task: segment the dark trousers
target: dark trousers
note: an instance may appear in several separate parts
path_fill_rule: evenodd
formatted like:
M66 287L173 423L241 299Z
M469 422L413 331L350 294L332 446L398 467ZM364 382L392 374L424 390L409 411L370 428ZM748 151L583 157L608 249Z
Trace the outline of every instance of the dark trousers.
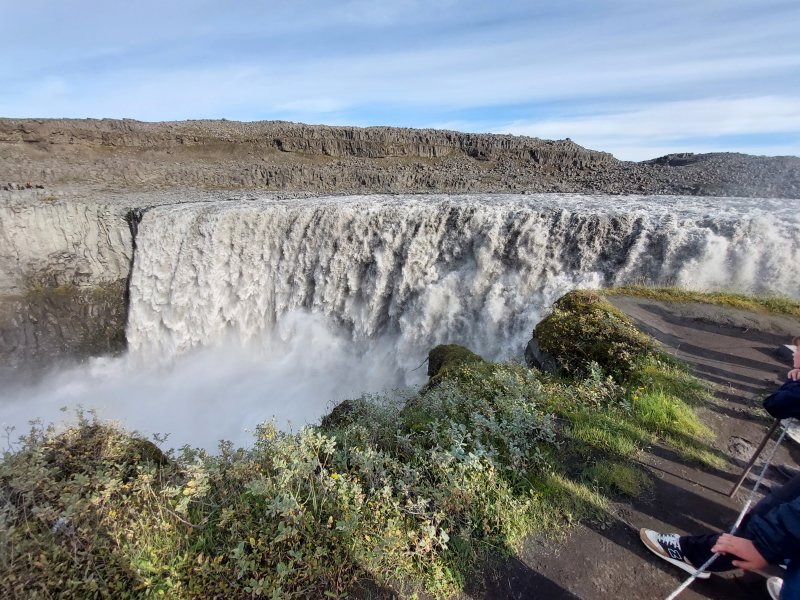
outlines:
M782 487L775 489L752 508L744 518L738 531L735 535L747 539L751 539L748 533L748 526L751 516L765 514L779 505L793 500L800 495L800 475L797 475ZM716 542L720 534L703 534L691 536L681 536L680 541L681 551L691 564L698 567L705 563L712 555L711 549ZM800 600L800 565L790 564L784 577L784 583L781 600ZM731 562L737 558L729 556L719 556L708 568L708 572L717 572L735 569Z

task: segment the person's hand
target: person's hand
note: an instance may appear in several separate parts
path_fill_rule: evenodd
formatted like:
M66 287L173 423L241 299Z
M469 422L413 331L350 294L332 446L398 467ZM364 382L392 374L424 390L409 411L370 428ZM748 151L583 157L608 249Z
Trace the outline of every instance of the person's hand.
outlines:
M791 370L787 373L787 378L793 381L800 381L800 368L795 368Z
M729 554L736 556L740 560L733 560L732 563L735 567L747 570L753 570L762 569L768 565L768 563L755 547L751 541L746 539L728 534L722 534L712 548L712 552L719 553L724 555Z

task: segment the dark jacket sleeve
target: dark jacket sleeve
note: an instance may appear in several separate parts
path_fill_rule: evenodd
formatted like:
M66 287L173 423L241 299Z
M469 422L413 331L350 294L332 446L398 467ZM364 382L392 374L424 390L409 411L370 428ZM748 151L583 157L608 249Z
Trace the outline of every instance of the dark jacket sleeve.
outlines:
M800 556L800 496L791 501L778 506L761 516L753 515L748 522L746 529L746 535L752 542L765 559L772 564L777 564L786 559L797 560Z
M791 417L800 418L800 381L796 381L788 380L775 392L765 399L763 405L769 414L778 419L783 419Z

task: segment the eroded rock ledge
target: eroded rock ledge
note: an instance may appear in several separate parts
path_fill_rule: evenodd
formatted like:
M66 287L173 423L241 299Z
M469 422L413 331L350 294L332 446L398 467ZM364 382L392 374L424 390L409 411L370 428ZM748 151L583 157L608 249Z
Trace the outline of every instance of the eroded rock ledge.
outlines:
M52 366L55 362L120 351L125 348L125 325L127 317L125 294L133 246L125 208L93 203L46 200L46 196L20 192L17 199L12 194L0 195L0 336L0 375L14 377L24 370L34 370Z
M581 192L758 196L800 198L800 157L758 157L729 153L672 155L640 163L620 161L608 153L585 149L567 139L555 141L519 136L381 127L334 127L277 122L194 121L146 123L130 120L66 120L0 119L0 170L9 181L0 184L61 186L88 185L112 189L145 190L183 187L229 189L293 190L349 193L368 192Z

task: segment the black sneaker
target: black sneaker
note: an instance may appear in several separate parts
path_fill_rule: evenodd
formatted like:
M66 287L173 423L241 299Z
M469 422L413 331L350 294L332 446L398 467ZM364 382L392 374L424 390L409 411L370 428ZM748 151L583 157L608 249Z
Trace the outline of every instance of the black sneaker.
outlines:
M680 536L677 534L662 534L648 529L642 528L640 531L640 538L646 547L660 558L678 567L691 574L695 572L696 568L685 558L680 548L679 540ZM696 577L700 579L706 579L710 577L710 573L704 572Z

